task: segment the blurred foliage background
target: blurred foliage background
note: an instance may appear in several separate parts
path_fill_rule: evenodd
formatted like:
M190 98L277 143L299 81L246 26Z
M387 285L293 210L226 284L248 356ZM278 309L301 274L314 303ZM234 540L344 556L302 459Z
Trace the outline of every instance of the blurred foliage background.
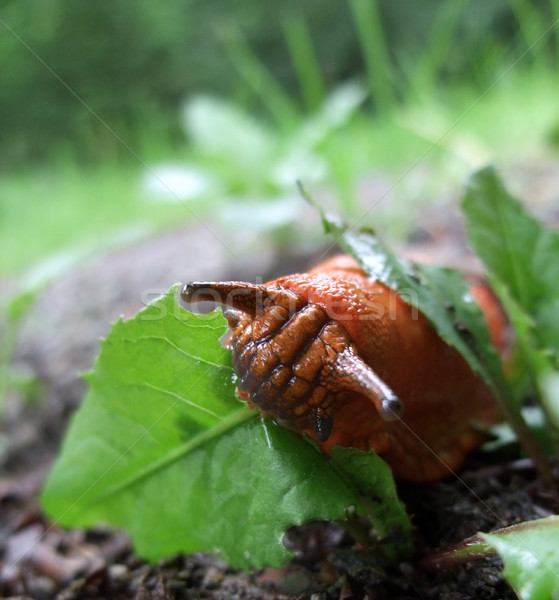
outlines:
M559 0L398 0L287 0L277 3L248 0L167 0L163 4L144 0L69 2L60 0L3 0L0 12L0 274L11 275L64 248L104 243L113 231L138 225L153 230L181 220L219 216L226 231L252 215L251 227L285 234L297 217L295 178L331 191L336 205L351 219L386 196L398 198L386 208L396 231L404 231L424 202L431 201L450 180L454 186L472 168L491 160L516 167L556 160L559 134L558 91L559 35ZM383 219L381 207L374 218Z

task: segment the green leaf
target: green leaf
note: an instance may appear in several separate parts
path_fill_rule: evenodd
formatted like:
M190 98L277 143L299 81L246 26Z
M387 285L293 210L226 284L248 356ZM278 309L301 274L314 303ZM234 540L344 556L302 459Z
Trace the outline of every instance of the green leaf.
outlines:
M552 351L556 361L559 355L559 320L557 316L559 309L559 233L546 228L524 210L520 202L511 196L504 186L493 168L488 167L477 172L471 178L462 203L470 240L489 273L499 279L519 306L532 320L534 334L540 348Z
M177 305L175 287L127 322L117 321L104 342L93 373L89 376L90 390L74 419L43 493L43 506L52 519L63 525L85 527L104 522L129 530L139 554L153 560L179 552L211 551L238 567L278 565L291 557L281 542L286 528L313 519L342 519L348 507L359 503L359 497L323 454L305 440L267 420L235 398L229 352L219 346L218 339L225 330L225 321L219 313L203 316L189 314Z
M549 600L559 598L559 517L555 516L520 524L505 533L481 534L486 543L498 552L503 559L505 566L504 575L522 600Z
M339 245L354 257L368 274L397 291L404 300L416 307L427 317L438 333L448 344L457 348L467 361L472 369L480 374L494 389L500 398L509 393L507 384L503 376L501 362L490 340L486 324L481 310L469 292L469 286L460 273L454 270L415 263L397 257L371 232L348 229L334 219L323 214L323 220L326 230L334 234Z
M559 310L559 234L545 227L525 211L519 201L512 197L507 191L493 168L488 167L475 173L470 181L462 203L469 235L473 246L496 283L495 287L508 311L516 337L515 360L525 374L524 378L540 400L550 426L549 430L556 439L559 431L553 416L553 406L549 405L550 396L542 395L540 388L543 375L559 367L559 321L557 317ZM542 474L550 481L550 475L545 475L545 466ZM537 459L541 469L543 465L542 459ZM524 386L517 386L520 391L524 392Z

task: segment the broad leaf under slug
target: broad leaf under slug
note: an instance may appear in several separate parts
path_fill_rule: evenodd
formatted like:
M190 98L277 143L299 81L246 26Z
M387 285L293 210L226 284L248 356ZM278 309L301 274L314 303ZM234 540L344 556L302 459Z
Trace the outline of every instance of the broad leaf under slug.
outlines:
M235 397L229 353L218 344L226 324L220 313L203 316L188 313L176 305L176 289L172 289L129 321L116 323L105 340L89 381L90 389L69 430L61 452L43 492L43 505L49 516L62 525L88 527L103 522L128 530L139 554L153 561L179 552L211 551L237 567L279 565L292 557L281 541L286 528L314 519L343 519L350 505L361 509L359 493L344 479L325 456L305 440L252 411ZM401 531L410 531L406 513L398 508L393 521ZM387 484L386 509L390 514L394 490ZM379 485L376 495L385 496L384 488Z

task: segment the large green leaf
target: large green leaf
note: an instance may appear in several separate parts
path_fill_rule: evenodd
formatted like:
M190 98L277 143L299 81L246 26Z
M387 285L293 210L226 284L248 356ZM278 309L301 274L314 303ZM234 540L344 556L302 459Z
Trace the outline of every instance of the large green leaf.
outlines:
M192 315L178 307L175 288L128 321L115 323L103 345L90 379L90 389L74 420L43 493L43 505L50 516L62 525L85 526L106 522L129 530L139 554L154 560L177 552L212 551L238 567L279 565L291 556L281 542L286 528L313 519L343 519L348 506L360 507L359 491L313 445L250 410L236 398L229 354L218 342L226 323L219 313L207 316ZM382 498L383 490L379 484L377 492Z
M487 167L475 173L471 178L463 201L463 205L469 237L476 251L488 271L506 287L511 297L532 320L534 334L541 349L553 351L556 359L559 355L559 259L559 233L545 227L525 211L520 203L509 194L493 168Z

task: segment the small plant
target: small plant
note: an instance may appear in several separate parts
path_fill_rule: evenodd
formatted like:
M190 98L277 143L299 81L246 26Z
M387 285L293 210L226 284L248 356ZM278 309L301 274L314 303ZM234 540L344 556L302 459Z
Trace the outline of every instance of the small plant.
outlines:
M89 379L90 389L69 430L61 452L42 494L46 512L61 525L88 527L102 521L129 530L139 554L153 560L179 552L210 551L240 568L280 564L291 558L281 541L286 528L315 519L339 519L365 543L364 531L355 528L355 515L367 516L374 525L386 561L411 558L411 523L396 495L396 489L387 466L373 453L335 447L330 460L309 442L261 416L236 398L229 352L218 344L226 325L220 312L197 316L184 311L176 302L176 287L126 322L116 322L104 343ZM539 390L557 368L559 333L553 316L557 311L559 236L530 218L506 191L492 168L474 174L463 200L469 235L510 315L519 346L515 358ZM419 308L446 342L459 350L471 366L491 386L508 422L551 486L554 482L549 460L522 417L516 387L505 377L479 310L469 295L467 283L453 270L413 264L398 259L369 232L355 232L324 216L325 226L368 273L395 290L414 289ZM524 582L540 576L510 558L514 544L521 544L532 560L553 571L559 569L559 555L548 548L559 547L555 520L528 527L529 537L517 531L485 538L503 556L507 567L505 575L524 599L536 600L547 596L528 591ZM556 393L541 393L537 404L548 424L548 445L556 456ZM532 536L545 536L545 546L532 546ZM545 589L557 591L556 580L548 578Z

